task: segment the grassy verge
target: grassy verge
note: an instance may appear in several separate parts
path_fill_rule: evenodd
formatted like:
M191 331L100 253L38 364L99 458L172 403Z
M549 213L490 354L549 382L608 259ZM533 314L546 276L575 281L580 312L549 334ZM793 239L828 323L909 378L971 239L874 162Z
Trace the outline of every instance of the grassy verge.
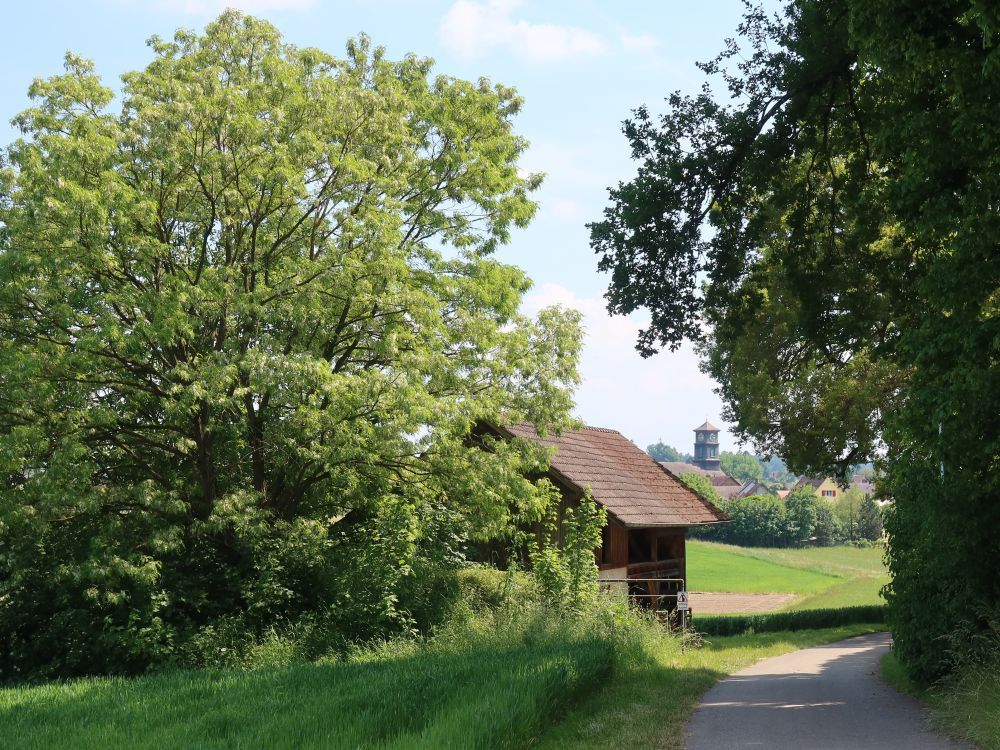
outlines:
M826 629L713 638L698 648L682 649L679 643L662 643L649 654L648 660L632 669L617 673L604 688L583 698L564 719L541 736L537 748L574 748L592 750L628 747L637 748L681 748L684 741L684 727L700 696L719 679L762 659L815 645L883 629L879 624L859 624Z
M793 593L798 596L785 608L789 610L828 609L882 604L879 591L888 580L881 549L844 547L788 549L748 548L709 542L689 541L688 546L689 590L749 593Z
M894 654L891 652L882 658L882 675L884 679L898 689L923 701L929 705L933 722L943 730L954 736L970 740L989 750L1000 750L1000 676L995 669L981 668L967 671L961 676L936 686L925 689L912 682Z

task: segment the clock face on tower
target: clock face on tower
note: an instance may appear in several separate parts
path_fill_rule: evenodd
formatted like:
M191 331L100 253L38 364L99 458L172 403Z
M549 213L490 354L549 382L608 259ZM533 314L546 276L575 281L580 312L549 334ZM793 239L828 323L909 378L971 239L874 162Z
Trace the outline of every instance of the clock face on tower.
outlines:
M697 442L704 442L705 438L704 434L702 433L698 433L697 436Z

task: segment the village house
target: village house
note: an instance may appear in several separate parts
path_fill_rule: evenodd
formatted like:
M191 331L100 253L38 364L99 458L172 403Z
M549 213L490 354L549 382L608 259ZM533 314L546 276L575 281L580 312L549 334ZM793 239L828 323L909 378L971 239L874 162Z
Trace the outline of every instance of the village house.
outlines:
M672 473L615 430L591 427L540 437L532 426L519 425L505 428L491 427L496 433L508 438L523 438L555 449L547 476L562 493L566 503L577 503L589 491L593 499L607 510L607 523L602 532L602 543L596 554L600 577L604 580L626 581L630 593L658 608L673 608L673 596L686 579L686 531L691 526L729 521L723 512L691 490Z
M830 477L819 479L802 478L798 481L793 489L802 486L811 486L819 497L834 500L841 496L846 490L834 479ZM848 489L858 489L863 495L876 496L876 490L874 483L869 478L859 474L854 474L851 479Z

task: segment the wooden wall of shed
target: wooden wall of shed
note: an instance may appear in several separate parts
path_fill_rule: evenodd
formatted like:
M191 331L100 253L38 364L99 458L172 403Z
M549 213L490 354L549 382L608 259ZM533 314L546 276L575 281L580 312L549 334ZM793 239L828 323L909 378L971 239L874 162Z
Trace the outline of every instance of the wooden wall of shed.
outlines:
M628 561L628 530L618 522L609 518L608 522L602 531L602 546L598 552L597 559L599 568L603 569L618 568L626 566Z

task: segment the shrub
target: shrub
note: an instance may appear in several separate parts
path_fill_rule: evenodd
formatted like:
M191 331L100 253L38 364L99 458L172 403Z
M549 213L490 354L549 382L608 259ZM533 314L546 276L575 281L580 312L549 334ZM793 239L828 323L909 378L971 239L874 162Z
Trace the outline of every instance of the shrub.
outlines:
M886 611L885 605L867 605L844 608L807 610L745 615L699 616L696 612L693 617L693 628L702 634L719 636L738 635L749 632L772 632L821 628L860 623L880 623L885 621Z
M831 503L820 499L816 504L816 516L815 535L817 546L831 546L844 541L844 530Z
M722 509L733 519L730 523L719 525L719 529L715 538L719 541L746 546L765 546L770 547L783 546L789 538L787 513L783 502L778 497L767 495L757 495L743 498L739 498L723 503Z

